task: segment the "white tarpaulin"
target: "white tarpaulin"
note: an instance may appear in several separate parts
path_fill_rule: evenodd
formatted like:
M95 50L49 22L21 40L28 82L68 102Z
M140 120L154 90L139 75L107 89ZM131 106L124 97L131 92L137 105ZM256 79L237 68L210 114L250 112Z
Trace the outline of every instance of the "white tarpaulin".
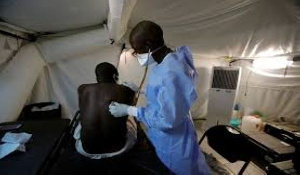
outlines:
M71 118L75 113L78 109L78 102L77 89L81 84L96 83L95 69L96 65L102 62L109 62L117 66L117 60L120 49L121 48L108 45L109 46L99 48L99 50L84 56L78 57L79 58L73 57L72 59L64 61L60 61L47 67L46 71L48 71L49 79L51 83L51 87L50 92L51 99L63 105L63 116L66 118ZM33 101L36 102L41 102L39 101Z
M19 114L26 102L30 95L35 82L45 63L44 62L35 46L35 45L30 44L21 48L21 49L11 62L1 71L0 78L1 85L0 88L0 122L15 121L19 115Z
M14 38L12 37L5 36L0 34L0 46L1 50L0 55L0 71L1 73L1 68L3 68L4 64L8 62L11 58L13 55L15 51L17 51L20 46L22 41Z
M287 53L300 50L299 39L300 39L299 24L299 6L297 11L294 0L232 0L228 1L218 0L203 1L199 0L173 0L157 1L139 0L136 5L132 14L130 22L130 28L138 22L142 20L151 20L156 22L163 27L165 36L167 43L172 46L185 45L190 46L194 54L198 54L202 58L214 58L222 56L229 56L252 57L263 51L271 48L280 53Z
M103 23L107 19L108 9L108 0L85 0L84 2L80 0L66 0L62 1L58 0L25 0L27 1L19 0L0 0L0 15L3 20L7 21L12 24L22 27L29 30L41 32L49 32L62 31L80 28Z
M257 60L252 64L248 61L238 61L232 65L242 66L242 78L238 101L242 106L259 110L266 114L275 118L283 117L292 122L299 123L300 115L299 103L300 71L299 64L290 62L293 56L300 54L300 8L296 0L209 0L168 0L160 1L136 0L78 1L51 2L33 0L27 1L8 0L0 2L0 17L7 22L31 31L40 32L51 32L64 31L103 24L106 20L108 31L104 28L89 30L81 30L81 33L60 37L56 35L40 39L35 43L42 56L37 53L36 49L26 55L22 50L29 46L25 46L3 69L10 71L9 75L14 74L15 69L8 67L15 62L20 68L25 64L35 68L30 71L38 71L41 64L35 63L45 60L46 65L42 71L36 72L26 84L21 82L13 82L20 87L5 92L13 94L31 82L31 88L25 88L31 92L31 96L26 93L23 98L29 102L54 101L62 104L64 117L70 118L78 108L77 101L77 88L80 84L95 82L94 68L98 63L106 61L118 65L121 81L134 81L137 85L141 80L144 69L140 67L135 59L122 57L118 63L120 48L118 44L110 45L110 39L114 39L116 44L120 41L126 41L130 31L140 20L151 20L162 26L167 45L174 49L178 46L187 45L191 48L195 60L194 62L199 73L199 79L197 88L199 97L192 109L192 116L197 117L202 117L206 115L211 72L212 66L229 66L224 57L228 57ZM17 97L10 100L15 104L5 107L5 111L14 111L7 119L12 120L16 119L24 103L20 104ZM0 47L1 53L0 63L6 61L7 56L2 56L2 51L6 49ZM0 89L6 84L7 79L2 78ZM0 92L0 100L4 97L5 93ZM143 104L145 99L141 98L139 105ZM8 75L1 71L0 77ZM5 41L0 36L0 44ZM5 113L0 110L0 117ZM24 80L29 77L21 75ZM24 63L18 63L22 58Z
M196 1L192 0L182 1L153 1L139 0L133 12L129 26L131 28L138 22L142 20L151 20L156 22L163 27L167 45L173 47L181 45L188 45L192 49L196 66L200 74L198 90L199 98L192 111L195 117L205 116L207 107L207 92L209 85L210 74L212 66L228 66L224 61L224 56L231 56L236 58L251 59L271 59L276 60L278 55L285 55L290 59L295 55L299 54L300 48L300 12L299 7L295 6L296 1L270 0L250 0L228 1L217 0L207 1ZM285 117L289 119L300 118L300 113L296 106L300 106L299 90L300 74L298 65L292 65L288 67L287 75L283 77L287 63L280 61L276 61L282 66L272 71L277 73L267 74L271 71L265 69L261 70L255 68L256 72L251 75L247 84L247 89L249 95L244 96L245 79L248 79L247 66L242 65L243 69L243 74L239 97L242 106L260 110L275 117ZM262 63L273 68L273 62L266 61Z
M273 69L263 69L258 67L254 67L248 63L249 64L239 65L243 67L243 72L238 99L242 106L256 110L262 111L266 116L272 117L278 119L284 118L284 120L295 123L296 124L300 124L300 112L299 108L300 102L300 64L294 63L289 63L289 66L281 65L281 68ZM273 62L266 62L263 66L269 66L265 64L270 64ZM275 59L277 58L272 58L274 59L278 62L280 61Z
M44 41L38 42L39 43L39 47L41 51L46 62L49 63L57 62L58 60L69 59L83 55L87 55L97 50L100 50L100 47L109 45L110 41L109 40L108 32L106 29L102 28L103 29L98 29L89 31L66 37L61 37Z
M47 63L48 63L35 85L31 102L55 101L63 105L63 116L66 118L71 118L74 113L78 110L78 104L77 89L81 84L96 83L95 70L96 65L102 62L109 62L117 66L118 58L120 51L120 47L109 44L109 36L108 31L104 28L101 29L83 33L81 33L67 37L62 37L58 39L55 39L39 42L39 47ZM67 44L67 48L63 46Z
M126 33L128 20L130 19L130 16L133 9L135 5L137 0L117 0L119 1L113 0L109 0L109 7L108 25L110 36L110 38L116 40L114 41L119 41L124 34Z

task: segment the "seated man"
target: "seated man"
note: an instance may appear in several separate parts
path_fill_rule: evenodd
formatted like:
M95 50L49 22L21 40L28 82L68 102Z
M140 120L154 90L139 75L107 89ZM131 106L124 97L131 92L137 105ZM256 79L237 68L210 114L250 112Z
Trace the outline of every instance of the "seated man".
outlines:
M74 134L74 138L76 139L76 150L82 155L94 159L110 157L123 153L133 147L137 139L136 124L132 118L116 118L112 116L109 111L109 104L113 101L117 101L121 103L131 104L132 105L135 93L134 91L127 87L116 83L118 79L118 71L112 64L104 62L105 63L98 64L95 71L97 80L97 83L93 84L87 84L81 85L78 89L80 114L81 116L81 122L77 127Z

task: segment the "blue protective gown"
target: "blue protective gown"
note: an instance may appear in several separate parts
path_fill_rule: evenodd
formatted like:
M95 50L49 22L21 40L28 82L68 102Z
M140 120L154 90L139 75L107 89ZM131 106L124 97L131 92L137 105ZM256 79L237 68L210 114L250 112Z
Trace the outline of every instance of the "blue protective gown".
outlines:
M175 52L169 53L162 62L153 68L149 76L146 92L147 106L138 108L138 120L143 122L146 126L148 130L148 136L155 148L157 154L161 161L174 173L180 175L187 175L210 174L210 172L200 148L197 143L197 136L192 122L189 116L189 111L191 106L197 97L195 86L195 80L197 75L190 50L186 45L178 48Z

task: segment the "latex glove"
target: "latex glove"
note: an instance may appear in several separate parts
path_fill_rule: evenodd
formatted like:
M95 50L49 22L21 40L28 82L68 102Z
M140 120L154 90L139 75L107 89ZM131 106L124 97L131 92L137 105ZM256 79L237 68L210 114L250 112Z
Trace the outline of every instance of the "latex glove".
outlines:
M130 106L125 104L121 104L116 102L112 102L109 106L109 110L111 114L115 117L123 117L128 115L135 116L136 118L137 114L137 108L133 106Z
M129 88L135 92L137 92L139 89L139 87L135 84L132 82L126 82L126 81L121 84Z

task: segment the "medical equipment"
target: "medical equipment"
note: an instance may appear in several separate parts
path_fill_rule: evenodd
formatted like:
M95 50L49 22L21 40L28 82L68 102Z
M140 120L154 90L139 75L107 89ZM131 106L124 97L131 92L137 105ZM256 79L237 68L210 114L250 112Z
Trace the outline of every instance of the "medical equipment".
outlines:
M241 67L213 67L212 70L211 86L209 90L207 118L204 128L207 129L215 125L220 124L228 124L231 118L233 109L235 103L236 97L239 87L241 72Z

